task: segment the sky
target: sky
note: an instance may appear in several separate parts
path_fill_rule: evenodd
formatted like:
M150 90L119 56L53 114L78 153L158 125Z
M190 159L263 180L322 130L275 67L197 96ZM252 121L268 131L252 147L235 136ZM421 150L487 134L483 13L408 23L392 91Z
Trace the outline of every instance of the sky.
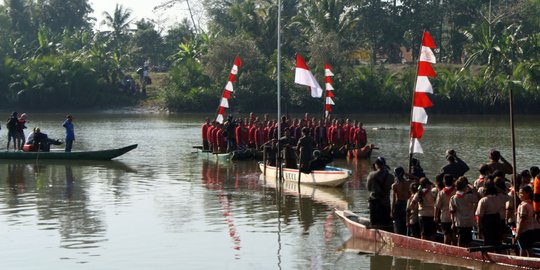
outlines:
M167 1L165 0L88 0L94 11L91 16L97 19L95 29L101 30L105 30L106 26L100 26L100 22L104 19L103 14L104 10L110 14L114 12L116 4L122 5L125 8L131 9L133 14L132 18L136 21L144 18L153 21L158 26L158 30L164 30L180 22L184 18L188 16L188 8L185 0L177 0L178 3L167 9L155 10L153 8ZM200 17L201 9L200 0L190 0L190 5L197 15L194 15Z

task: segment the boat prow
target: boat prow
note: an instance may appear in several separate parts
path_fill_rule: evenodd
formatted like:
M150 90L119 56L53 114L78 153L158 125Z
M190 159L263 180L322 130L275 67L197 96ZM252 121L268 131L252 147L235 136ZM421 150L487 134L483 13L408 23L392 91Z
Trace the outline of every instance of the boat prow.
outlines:
M342 185L349 180L352 173L350 170L345 169L331 166L327 166L325 170L319 170L313 171L309 174L301 173L300 179L300 183L304 184L334 187L338 187ZM283 177L285 181L293 181L298 182L299 170L295 169L283 168ZM266 177L275 178L277 171L276 167L267 165L265 166L263 162L259 162L259 168L264 174L266 166Z

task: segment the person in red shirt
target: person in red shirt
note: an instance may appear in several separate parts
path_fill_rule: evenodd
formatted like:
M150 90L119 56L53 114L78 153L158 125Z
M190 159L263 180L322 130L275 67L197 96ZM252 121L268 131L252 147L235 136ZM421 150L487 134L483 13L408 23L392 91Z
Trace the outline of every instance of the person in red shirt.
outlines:
M212 144L212 149L214 153L219 153L219 141L217 136L217 132L221 130L220 124L216 122L213 129L211 130Z
M212 121L211 125L207 128L206 137L208 141L208 149L209 151L213 151L214 150L213 146L214 142L213 131L215 128L216 122L214 121Z
M349 136L350 128L352 127L350 119L346 119L346 121L344 125L343 124L344 138L344 144L348 144L347 145L350 143L349 140Z
M262 124L263 123L258 123L257 128L254 132L254 138L255 144L257 149L261 149L262 145L265 143L264 134L264 130Z
M249 142L249 133L248 129L244 125L242 120L239 120L239 123L235 131L235 135L238 149L242 151L246 149Z
M256 147L255 138L255 132L257 128L257 124L259 123L253 123L249 129L249 148L253 148Z
M223 136L223 125L221 124L219 124L215 134L215 140L217 145L218 153L225 153L227 146L226 138L227 137Z
M358 140L358 148L360 148L364 147L367 143L367 134L364 128L363 127L363 123L359 123L359 129L357 133L358 135L357 142Z
M340 123L339 121L337 125L332 131L332 142L338 149L342 147L343 146L345 142L344 132L341 121Z
M202 133L203 149L204 151L208 151L209 149L208 132L208 128L211 126L209 118L206 118L205 124L202 125Z
M331 122L332 124L328 127L327 132L328 142L329 144L333 144L333 132L337 125L337 120L335 119Z
M355 138L356 132L358 128L358 122L355 120L353 125L350 127L348 135L348 140L351 147L352 148L358 147L357 146L357 142L356 144Z

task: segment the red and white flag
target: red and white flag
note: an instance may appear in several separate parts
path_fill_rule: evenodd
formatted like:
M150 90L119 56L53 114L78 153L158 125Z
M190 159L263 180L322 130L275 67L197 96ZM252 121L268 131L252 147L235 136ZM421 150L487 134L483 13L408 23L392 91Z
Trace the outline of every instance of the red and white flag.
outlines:
M434 54L431 49L436 48L435 44L428 32L424 32L423 35L420 55L418 64L417 77L415 85L413 101L413 106L411 118L410 141L409 153L423 153L423 150L419 140L423 137L424 129L423 125L427 124L428 118L425 108L431 107L433 104L426 93L433 94L432 86L429 80L430 76L435 78L436 74L431 65L436 63L436 59Z
M236 75L238 74L238 70L242 65L243 64L241 59L237 56L236 55L233 66L231 69L229 76L228 81L223 92L218 109L218 113L215 121L222 124L224 120L225 110L227 108L229 108L229 104L228 99L232 98L231 97L231 94L234 90L233 86L233 82L236 82Z
M333 91L334 89L332 85L333 82L331 77L334 76L333 72L330 70L332 69L330 65L326 64L324 65L325 69L325 72L326 90L325 113L325 117L328 117L331 111L332 111L331 106L331 105L335 105L334 101L333 99L334 95Z
M317 98L321 97L323 90L311 72L305 61L300 54L296 53L296 64L295 79L295 83L298 84L307 86L311 89L311 93L312 97Z

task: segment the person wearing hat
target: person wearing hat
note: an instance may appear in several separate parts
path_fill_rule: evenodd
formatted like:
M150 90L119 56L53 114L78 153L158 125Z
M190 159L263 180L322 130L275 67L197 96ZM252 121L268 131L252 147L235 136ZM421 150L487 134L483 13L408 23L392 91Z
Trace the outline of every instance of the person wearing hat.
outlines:
M370 193L370 196L368 200L370 216L370 221L372 226L379 226L384 228L391 229L392 225L391 213L390 196L391 187L394 182L394 178L388 171L388 167L384 158L382 157L378 157L373 164L373 171L368 174L366 183L367 189Z
M75 140L74 126L72 122L73 119L71 115L67 115L65 120L62 126L64 127L66 131L65 146L65 152L71 152L72 147L73 143Z
M489 173L491 174L498 170L504 172L504 174L512 174L513 172L513 168L511 164L504 158L498 150L492 149L489 154L489 161L487 164L489 168Z

